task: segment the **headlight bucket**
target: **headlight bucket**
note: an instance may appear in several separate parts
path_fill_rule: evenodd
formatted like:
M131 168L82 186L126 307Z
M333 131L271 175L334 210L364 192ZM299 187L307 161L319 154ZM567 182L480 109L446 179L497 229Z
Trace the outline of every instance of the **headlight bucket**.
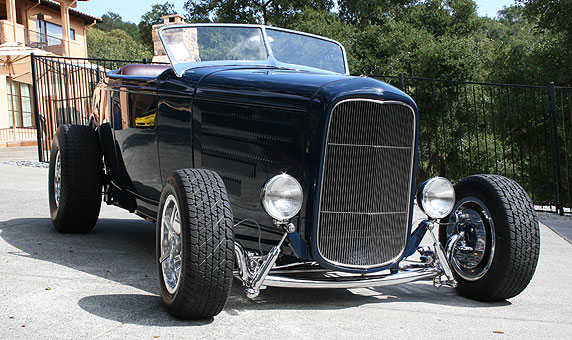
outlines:
M263 187L261 193L261 203L265 211L274 219L281 222L287 221L296 215L301 210L303 199L303 191L299 182L293 177L287 174L281 174L273 177L268 180Z
M418 205L423 212L431 218L438 219L445 217L451 213L455 204L455 193L453 185L448 179L441 177L434 177L424 182L419 188L417 192L417 201Z

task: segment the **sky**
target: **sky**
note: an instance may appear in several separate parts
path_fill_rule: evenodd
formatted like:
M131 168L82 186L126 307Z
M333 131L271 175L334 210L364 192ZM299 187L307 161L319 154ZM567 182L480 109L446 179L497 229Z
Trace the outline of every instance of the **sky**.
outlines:
M100 16L108 12L114 12L120 14L124 21L130 21L135 23L139 22L141 16L145 13L150 10L151 6L156 3L163 3L169 0L91 0L89 1L78 1L77 9L92 15ZM476 0L478 7L478 14L482 16L496 17L496 12L506 6L514 4L514 0ZM175 8L179 13L184 14L183 9L184 0L172 0L168 2L175 4Z

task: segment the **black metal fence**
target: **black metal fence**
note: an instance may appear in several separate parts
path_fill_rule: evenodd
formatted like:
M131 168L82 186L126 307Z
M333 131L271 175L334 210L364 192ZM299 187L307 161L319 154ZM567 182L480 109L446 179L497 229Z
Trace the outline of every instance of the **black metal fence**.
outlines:
M457 180L474 173L493 173L509 177L519 182L528 192L538 209L560 212L570 211L572 186L571 156L572 144L572 88L550 85L544 86L535 86L443 80L405 76L401 74L397 76L370 75L402 89L414 99L419 107L421 124L418 176L422 180L438 175Z
M143 61L111 60L88 58L77 58L53 56L36 56L32 55L31 60L33 83L33 103L36 120L39 160L43 162L49 161L49 154L53 137L59 126L63 124L88 124L91 111L93 90L109 70L117 69L132 63L139 63Z
M421 113L421 136L418 172L419 181L438 175L449 178L455 181L474 173L495 173L515 179L527 190L538 209L558 212L569 211L572 204L572 87L544 86L532 86L443 80L400 76L369 75L401 88L415 100ZM93 90L108 70L119 68L133 61L32 56L32 68L34 83L34 106L38 131L38 149L40 161L48 161L52 137L61 124L88 124Z

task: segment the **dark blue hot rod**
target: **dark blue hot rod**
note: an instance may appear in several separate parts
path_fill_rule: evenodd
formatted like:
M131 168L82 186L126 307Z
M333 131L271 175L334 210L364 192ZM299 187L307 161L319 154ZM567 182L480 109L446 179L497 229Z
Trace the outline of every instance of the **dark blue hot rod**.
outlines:
M156 255L162 297L168 311L179 318L208 318L222 311L234 276L244 285L247 296L255 298L264 287L336 288L373 287L425 279L455 288L464 296L489 302L511 298L523 291L534 274L539 252L539 226L530 200L524 190L512 180L496 175L474 175L461 180L454 186L446 179L437 176L416 187L417 152L419 143L419 113L413 99L394 87L370 78L349 76L345 52L341 44L326 38L277 28L255 25L195 24L164 26L159 33L171 65L129 65L111 72L96 88L90 126L64 125L57 131L51 151L49 179L49 197L52 220L58 231L69 233L89 232L97 222L103 192L104 202L122 207L157 224ZM428 217L416 226L412 217L415 203ZM427 231L432 238L431 246L419 246Z

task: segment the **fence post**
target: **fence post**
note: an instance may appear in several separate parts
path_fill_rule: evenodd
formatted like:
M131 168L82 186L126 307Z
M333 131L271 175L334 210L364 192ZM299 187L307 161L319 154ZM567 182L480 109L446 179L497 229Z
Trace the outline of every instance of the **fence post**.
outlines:
M400 72L398 73L399 89L405 92L405 86L406 88L405 79L403 73Z
M96 78L96 82L98 85L101 80L100 78L101 76L100 77L100 72L101 72L99 67L101 66L98 64L97 63Z
M558 132L558 120L556 106L555 84L552 81L547 87L548 94L549 108L552 120L552 135L553 133L552 149L554 173L556 178L555 199L556 197L556 210L559 215L564 215L562 198L563 194L562 181L561 176L560 153L559 141Z
M32 102L34 113L36 127L37 133L38 161L43 162L42 137L40 119L39 115L39 111L37 81L36 57L32 52L30 56L31 60L32 84Z

